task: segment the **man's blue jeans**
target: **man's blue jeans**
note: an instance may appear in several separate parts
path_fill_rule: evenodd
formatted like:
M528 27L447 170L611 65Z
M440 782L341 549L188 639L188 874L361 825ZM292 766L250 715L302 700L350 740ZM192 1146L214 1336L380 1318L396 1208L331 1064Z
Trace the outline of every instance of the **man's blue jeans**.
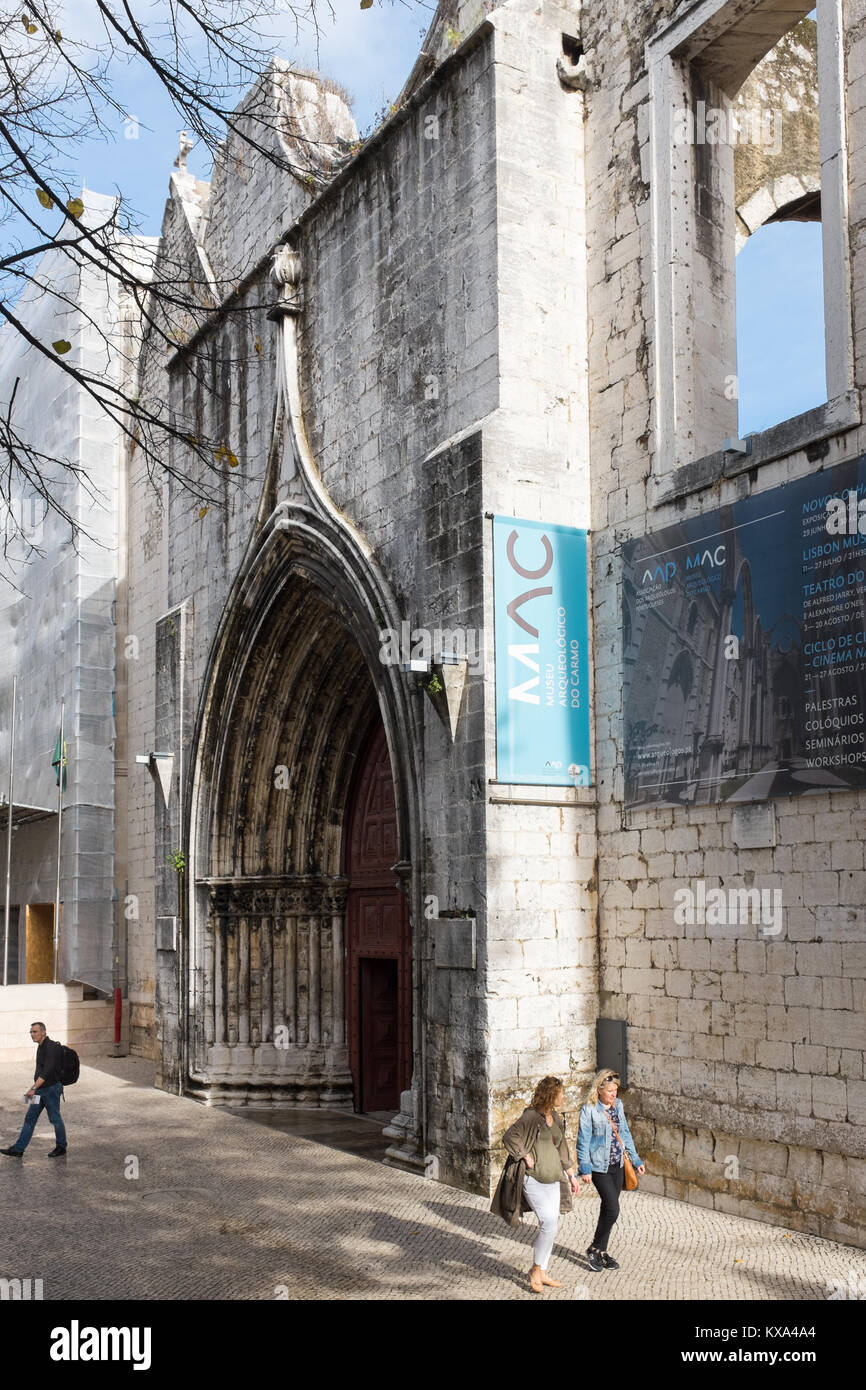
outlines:
M54 1127L57 1146L63 1148L67 1147L67 1138L64 1124L60 1111L60 1103L63 1090L62 1084L58 1083L39 1088L36 1094L42 1097L41 1104L29 1104L21 1132L14 1146L18 1152L23 1152L29 1143L35 1126L44 1108Z

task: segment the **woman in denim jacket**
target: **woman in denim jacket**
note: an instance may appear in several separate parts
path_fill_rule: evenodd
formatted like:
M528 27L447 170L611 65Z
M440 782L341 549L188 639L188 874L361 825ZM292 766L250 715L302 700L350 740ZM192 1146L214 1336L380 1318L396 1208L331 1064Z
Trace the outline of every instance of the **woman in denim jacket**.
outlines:
M601 1209L593 1241L586 1253L592 1270L598 1272L605 1268L619 1268L618 1263L606 1252L610 1232L619 1215L619 1195L622 1189L624 1176L623 1145L638 1174L644 1174L645 1168L636 1151L625 1117L622 1104L616 1096L621 1078L608 1068L598 1073L580 1111L577 1143L579 1172L584 1183L593 1182L601 1198Z

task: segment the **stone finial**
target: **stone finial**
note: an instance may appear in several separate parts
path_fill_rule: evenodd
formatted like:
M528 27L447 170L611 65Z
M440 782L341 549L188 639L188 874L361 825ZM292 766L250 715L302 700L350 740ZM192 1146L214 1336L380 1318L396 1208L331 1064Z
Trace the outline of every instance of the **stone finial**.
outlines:
M174 162L174 167L178 172L183 173L187 172L186 162L188 154L192 150L194 143L190 138L185 130L180 130L178 137L178 153Z
M301 256L287 244L281 243L273 250L271 272L272 278L279 291L279 299L270 316L277 317L283 313L298 313L301 309Z
M280 289L281 293L285 293L285 287L296 288L300 280L301 263L299 254L286 244L281 244L274 248L271 271L273 280Z

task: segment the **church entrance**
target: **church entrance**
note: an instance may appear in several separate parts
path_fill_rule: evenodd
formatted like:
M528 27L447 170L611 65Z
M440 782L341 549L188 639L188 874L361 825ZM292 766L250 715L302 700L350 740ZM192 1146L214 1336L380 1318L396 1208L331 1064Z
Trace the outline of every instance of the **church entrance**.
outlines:
M356 1110L369 1113L399 1110L400 1093L410 1087L411 1078L411 951L408 907L396 884L393 868L398 858L397 820L390 760L383 725L378 717L367 739L350 799L344 872L348 882L346 937L346 962L347 1034Z
M394 1114L411 1082L413 1063L413 978L409 904L398 884L411 884L408 783L415 773L406 752L391 764L390 706L392 676L354 635L347 613L348 600L323 592L323 581L293 568L283 583L267 568L258 586L249 585L211 677L196 755L190 862L196 866L190 906L188 1054L182 1061L187 1091L215 1103L316 1107ZM284 563L295 562L288 539Z

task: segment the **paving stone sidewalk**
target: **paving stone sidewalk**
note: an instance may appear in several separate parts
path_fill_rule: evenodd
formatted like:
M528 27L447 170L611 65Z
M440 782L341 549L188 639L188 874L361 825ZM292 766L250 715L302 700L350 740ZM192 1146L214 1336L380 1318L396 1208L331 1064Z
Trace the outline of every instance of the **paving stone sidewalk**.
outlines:
M134 1057L86 1065L64 1105L70 1145L68 1158L48 1161L54 1131L43 1116L23 1160L0 1157L0 1278L43 1278L45 1299L275 1299L501 1300L538 1298L525 1285L536 1221L528 1216L515 1234L489 1213L486 1200L253 1121L152 1089L152 1064ZM592 1189L563 1220L550 1271L564 1286L540 1296L547 1299L827 1299L837 1279L866 1292L866 1252L642 1192L627 1195L611 1247L622 1269L593 1275L583 1255L596 1221L598 1202ZM25 1108L18 1100L31 1075L26 1067L0 1066L0 1143L5 1147L16 1139Z

